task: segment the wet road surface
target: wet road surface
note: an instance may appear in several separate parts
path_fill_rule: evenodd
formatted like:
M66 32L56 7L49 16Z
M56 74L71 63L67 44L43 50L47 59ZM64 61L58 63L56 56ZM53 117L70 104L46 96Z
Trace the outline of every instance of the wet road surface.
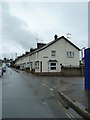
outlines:
M68 118L68 116L57 103L54 96L53 97L52 90L52 84L55 89L55 82L54 80L50 81L49 80L47 85L47 80L43 81L45 78L43 80L43 77L38 77L34 75L23 72L17 72L10 68L7 68L7 70L5 74L3 75L2 80L2 101L3 99L2 106L2 117L5 118Z

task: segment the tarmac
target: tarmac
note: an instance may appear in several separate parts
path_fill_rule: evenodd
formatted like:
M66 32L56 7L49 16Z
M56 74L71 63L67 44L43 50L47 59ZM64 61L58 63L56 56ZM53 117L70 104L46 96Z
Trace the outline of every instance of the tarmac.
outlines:
M43 84L48 85L50 87L54 89L59 93L60 93L64 95L63 100L66 96L69 100L70 101L71 101L76 104L74 105L81 109L81 112L85 114L87 117L87 115L90 116L89 100L89 96L87 91L85 91L85 89L84 84L85 86L84 80L85 82L84 77L62 77L46 76L38 76L38 77L42 83ZM18 73L18 70L17 71Z

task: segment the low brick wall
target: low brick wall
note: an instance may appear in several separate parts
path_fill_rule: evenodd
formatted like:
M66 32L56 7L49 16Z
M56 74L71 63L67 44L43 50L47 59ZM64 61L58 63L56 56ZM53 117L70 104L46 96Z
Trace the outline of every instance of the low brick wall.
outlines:
M44 75L47 76L84 76L84 66L83 68L81 67L63 67L61 70L61 72L45 72L39 73L35 73L33 74L44 76Z
M34 75L46 76L60 76L60 72L38 72L33 74L36 74Z
M63 67L61 70L60 74L63 76L84 76L84 66L83 68L81 67Z
M30 72L30 68L26 68L25 71L29 73Z
M84 76L84 66L83 68L81 67L62 67L61 72L39 72L35 73L35 69L32 69L31 73L36 74L34 75L47 76ZM30 73L30 68L26 68L26 69L23 70Z

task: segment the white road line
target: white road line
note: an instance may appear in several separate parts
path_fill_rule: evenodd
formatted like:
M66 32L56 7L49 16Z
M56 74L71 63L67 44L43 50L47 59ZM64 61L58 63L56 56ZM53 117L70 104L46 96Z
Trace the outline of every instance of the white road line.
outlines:
M42 85L47 85L43 83Z
M63 105L57 100L56 101L60 106L62 109L70 119L75 120L77 119L71 114L71 113L67 111ZM51 95L54 96L54 89L52 88L50 88L51 92ZM42 85L46 85L44 82ZM49 87L49 86L48 85L48 87Z

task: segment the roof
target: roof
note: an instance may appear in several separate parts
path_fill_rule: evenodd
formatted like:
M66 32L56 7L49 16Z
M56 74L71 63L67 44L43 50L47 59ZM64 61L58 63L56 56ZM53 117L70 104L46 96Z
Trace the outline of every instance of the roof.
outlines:
M66 40L66 41L76 48L76 49L80 51L80 49L74 44L66 38L63 36L62 36L58 38L57 39L50 42L44 46L39 49L37 49L31 53L30 53L26 55L18 57L21 58L25 57L29 55L31 55L45 49L56 42L62 39ZM17 60L18 60L18 59L17 58Z
M50 60L47 62L57 62L57 60Z
M36 50L37 51L35 51L29 54L31 55L45 49L46 48L58 41L62 39L66 40L66 41L76 48L76 49L80 51L80 49L74 44L66 38L63 36L62 36L58 38L57 39L52 41L41 48Z

